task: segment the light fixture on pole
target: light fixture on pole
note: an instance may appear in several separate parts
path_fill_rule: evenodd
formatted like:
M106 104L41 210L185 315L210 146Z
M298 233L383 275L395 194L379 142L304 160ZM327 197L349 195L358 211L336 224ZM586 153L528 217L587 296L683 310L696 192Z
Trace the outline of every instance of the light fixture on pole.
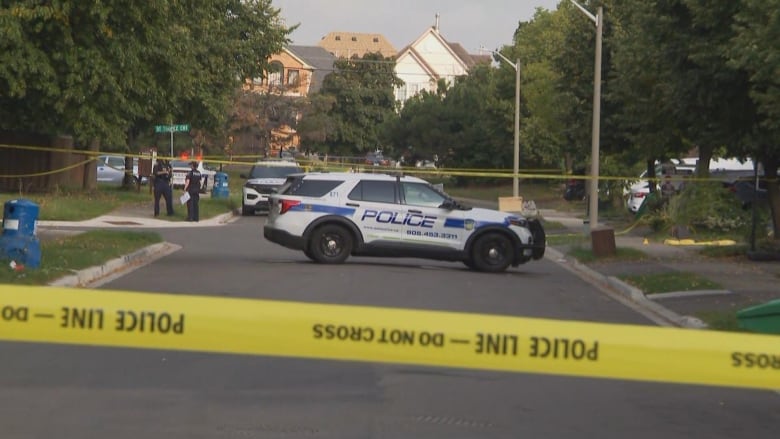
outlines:
M519 140L520 130L519 126L520 120L520 59L513 63L508 58L498 51L493 50L492 53L493 53L515 69L516 73L515 94L514 136L514 149L513 172L513 196L516 200L519 196Z
M596 28L595 66L594 73L593 111L592 132L591 167L591 177L589 191L589 215L588 219L590 229L593 230L598 224L598 194L599 160L600 118L601 84L601 72L603 17L603 7L599 6L595 16L574 0L570 1L595 24Z

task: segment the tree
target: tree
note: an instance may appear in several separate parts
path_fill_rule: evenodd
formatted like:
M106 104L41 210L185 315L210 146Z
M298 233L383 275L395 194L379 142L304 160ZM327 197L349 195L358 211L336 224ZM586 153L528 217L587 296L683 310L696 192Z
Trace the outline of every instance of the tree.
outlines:
M676 85L680 68L686 61L688 54L684 34L679 28L677 6L669 5L667 1L651 2L630 0L623 8L615 9L612 15L620 25L615 30L613 65L609 88L605 94L605 99L620 106L621 111L611 116L612 120L628 141L624 154L625 160L631 163L642 161L646 163L647 175L655 175L655 161L683 156L690 147L684 140L677 113L680 103ZM655 186L651 184L650 189L654 190Z
M134 2L123 0L88 2L64 0L45 4L17 1L5 2L0 11L0 129L19 129L45 134L71 133L81 142L99 139L109 144L126 145L129 131L147 131L155 123L186 120L193 125L209 129L221 128L229 100L242 78L253 77L265 68L268 57L281 48L292 29L284 27L270 0L216 0L168 2Z
M747 72L749 85L748 92L756 107L756 117L750 126L751 131L732 149L732 153L750 156L762 163L764 168L764 175L768 180L768 194L773 221L774 236L775 240L780 239L780 189L777 182L780 163L780 77L777 73L780 66L776 44L780 36L780 0L741 0L739 9L734 16L734 32L727 49L731 65Z
M314 150L327 149L327 139L335 134L335 129L333 121L328 115L333 109L336 100L336 96L316 93L311 95L308 102L303 107L300 121L297 125L297 129L302 141L308 145L310 150Z
M381 147L379 139L379 126L385 121L395 116L394 87L402 84L394 71L394 62L378 53L367 53L362 58L340 59L334 63L334 72L325 77L320 93L333 98L333 104L328 113L333 129L327 136L326 144L329 152L344 155L350 155L374 150Z
M537 9L533 19L526 23L520 23L514 37L514 46L503 48L510 58L519 58L521 62L521 91L522 95L521 148L521 167L530 167L526 164L535 164L542 167L562 165L561 159L571 153L566 147L571 144L566 141L564 119L566 106L561 104L565 98L558 86L561 76L555 69L552 62L559 54L563 43L565 22L562 14L541 9ZM500 80L504 82L514 80L503 73ZM570 170L571 166L570 160L565 167ZM508 91L508 84L500 88Z

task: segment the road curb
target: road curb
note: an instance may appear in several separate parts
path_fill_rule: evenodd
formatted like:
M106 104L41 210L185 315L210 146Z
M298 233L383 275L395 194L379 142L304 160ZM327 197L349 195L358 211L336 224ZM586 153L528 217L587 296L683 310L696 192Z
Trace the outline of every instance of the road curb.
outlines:
M47 284L51 286L72 287L95 287L143 266L153 261L173 253L181 248L181 246L166 242L151 245L126 255L108 261L104 264L87 268L77 271L73 274L64 276Z
M605 275L598 272L574 259L567 259L564 254L553 248L546 247L545 257L560 265L570 269L582 278L599 287L619 294L635 304L675 326L689 328L702 329L708 327L705 323L694 317L681 315L647 298L642 291L614 277Z

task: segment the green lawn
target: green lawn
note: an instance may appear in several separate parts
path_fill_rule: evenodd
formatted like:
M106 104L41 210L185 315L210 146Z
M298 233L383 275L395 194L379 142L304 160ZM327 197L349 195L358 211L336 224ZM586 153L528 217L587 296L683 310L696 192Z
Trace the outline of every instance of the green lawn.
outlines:
M645 253L638 249L630 248L617 247L615 256L599 258L594 255L591 249L579 246L576 246L570 249L568 254L581 262L586 263L597 261L633 261L645 259L647 257ZM590 240L587 237L584 239Z
M16 272L9 267L10 260L3 260L0 264L0 283L42 285L78 270L105 263L110 260L133 252L142 248L163 241L159 234L151 232L141 232L94 230L72 236L45 241L41 243L41 263L39 268L26 268L22 271Z
M80 221L100 216L108 213L122 205L130 203L140 203L150 198L147 187L142 187L140 191L122 189L117 187L101 186L95 191L64 190L46 194L27 194L23 195L7 193L0 193L0 203L5 204L8 200L21 199L27 199L37 204L40 210L38 220Z
M694 273L672 271L670 272L658 273L639 275L631 275L619 276L619 278L635 286L641 290L646 294L652 294L669 292L701 290L721 289L722 285Z
M96 191L62 191L46 194L32 194L21 196L17 194L0 193L0 204L11 200L25 198L39 205L39 220L64 221L81 221L107 214L122 206L133 206L141 208L147 208L152 214L153 195L147 186L142 187L140 191L123 189L118 187L100 186ZM239 179L235 181L229 181L230 197L221 199L212 199L208 196L202 197L199 205L201 219L207 219L230 211L241 206L241 184ZM182 194L182 190L173 190L175 215L171 217L161 217L175 221L186 221L186 207L178 203L178 197Z

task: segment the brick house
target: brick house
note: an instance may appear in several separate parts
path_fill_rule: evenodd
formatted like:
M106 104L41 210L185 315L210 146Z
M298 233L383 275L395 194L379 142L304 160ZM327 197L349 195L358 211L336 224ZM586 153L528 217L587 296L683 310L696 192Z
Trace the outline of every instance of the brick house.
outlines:
M341 58L351 58L354 56L361 57L368 53L379 53L385 57L393 57L398 53L393 46L383 35L377 34L346 32L331 32L322 38L318 45L336 57Z
M302 98L319 90L326 75L333 71L333 65L336 58L326 50L318 46L304 46L292 45L286 47L279 53L272 55L269 61L270 66L263 76L246 81L244 86L246 90L262 93L269 93L291 98ZM299 137L294 128L285 124L272 129L270 135L270 154L278 154L281 150L298 149L300 145Z

